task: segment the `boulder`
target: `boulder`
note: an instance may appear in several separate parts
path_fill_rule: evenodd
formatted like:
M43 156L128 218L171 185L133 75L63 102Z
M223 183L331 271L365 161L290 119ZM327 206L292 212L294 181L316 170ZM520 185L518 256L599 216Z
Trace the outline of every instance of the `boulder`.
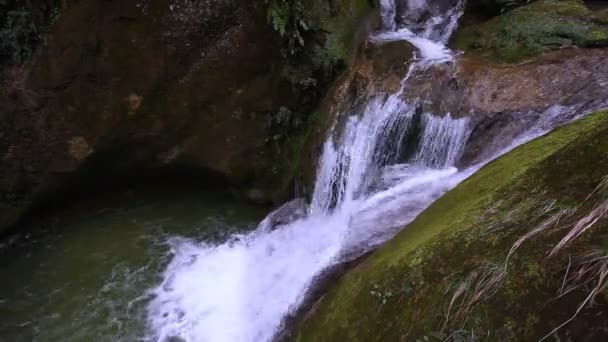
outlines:
M87 184L111 183L129 174L135 177L151 169L182 166L201 170L201 177L211 174L239 189L259 188L264 197L256 200L268 203L282 200L288 196L304 142L308 137L315 107L330 82L343 69L360 20L370 8L367 1L346 0L339 3L323 0L307 3L306 14L325 25L312 22L304 46L297 54L286 53L284 40L269 23L264 3L229 0L188 1L134 0L122 1L78 0L38 5L34 2L3 1L1 5L26 13L25 24L36 28L39 36L26 42L30 53L19 53L20 58L0 59L0 161L0 231L42 198L51 198L78 179L78 186L89 190ZM18 27L8 27L9 32L18 33Z
M295 198L279 207L266 216L266 218L260 223L259 227L264 231L271 231L306 217L308 213L308 204L305 198Z
M608 46L608 29L605 12L590 10L582 0L538 0L529 3L525 1L510 1L491 14L489 18L482 15L474 20L465 20L452 39L452 47L463 50L467 54L478 56L491 61L505 63L518 63L539 55L545 52L570 47L597 47ZM465 19L477 16L473 4L485 3L483 1L473 1L465 13ZM524 5L508 11L504 11L511 8L509 4ZM492 9L498 7L490 4Z

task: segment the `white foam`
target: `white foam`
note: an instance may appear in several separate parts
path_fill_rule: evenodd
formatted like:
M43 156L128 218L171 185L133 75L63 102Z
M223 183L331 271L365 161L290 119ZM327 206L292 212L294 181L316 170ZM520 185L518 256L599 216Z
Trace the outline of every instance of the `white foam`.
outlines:
M371 40L377 42L384 42L404 40L409 42L419 50L420 54L419 56L421 60L420 63L423 66L428 66L452 61L454 58L452 52L441 42L432 40L416 35L407 28L403 28L396 31L378 34L372 37Z
M166 270L164 283L152 292L156 295L149 307L149 324L155 340L163 341L175 335L189 341L269 341L280 325L283 316L299 304L308 285L318 271L330 265L338 254L343 233L346 227L345 220L339 215L326 216L314 216L274 231L262 233L254 232L226 244L211 246L188 240L171 241L175 256Z

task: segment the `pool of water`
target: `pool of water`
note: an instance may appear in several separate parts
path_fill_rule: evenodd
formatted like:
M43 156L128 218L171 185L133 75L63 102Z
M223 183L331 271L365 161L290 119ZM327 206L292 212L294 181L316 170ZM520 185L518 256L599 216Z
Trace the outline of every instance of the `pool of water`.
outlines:
M269 208L255 206L236 200L226 190L211 188L193 190L180 187L167 188L142 189L105 194L94 199L80 200L52 214L21 227L18 234L0 241L0 341L146 341L147 304L151 298L150 290L161 282L163 272L172 256L168 240L176 235L207 241L222 241L233 233L253 229Z

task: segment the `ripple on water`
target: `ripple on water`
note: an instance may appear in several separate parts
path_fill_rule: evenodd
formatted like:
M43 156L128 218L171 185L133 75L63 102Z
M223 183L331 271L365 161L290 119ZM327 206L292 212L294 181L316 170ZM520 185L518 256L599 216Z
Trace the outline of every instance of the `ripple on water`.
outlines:
M231 232L252 228L266 210L237 202L220 190L189 191L166 189L155 189L108 195L85 201L21 228L22 233L0 241L0 336L8 341L146 341L146 307L152 295L148 290L160 281L162 272L170 260L169 236L176 234L201 238L220 239Z

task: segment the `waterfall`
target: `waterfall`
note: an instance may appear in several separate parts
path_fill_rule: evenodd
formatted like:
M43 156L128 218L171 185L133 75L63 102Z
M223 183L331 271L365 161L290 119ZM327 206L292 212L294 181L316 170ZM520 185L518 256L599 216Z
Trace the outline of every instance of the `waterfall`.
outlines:
M342 140L337 145L331 137L325 142L323 152L320 159L316 182L311 205L311 212L317 214L328 213L333 206L351 202L359 197L371 173L378 166L393 162L399 154L413 117L414 108L402 101L399 93L389 96L385 101L380 95L369 101L361 116L357 115L349 116L342 135Z
M415 34L416 36L445 44L455 29L459 19L463 11L464 1L459 0L452 2L451 1L437 2L422 0L380 0L381 25L384 32L390 32L405 29Z
M163 283L150 291L152 296L148 309L149 340L164 342L176 338L191 342L208 341L270 341L281 328L283 318L300 306L314 278L330 266L361 255L389 239L439 197L476 171L483 163L461 170L454 167L471 132L469 119L438 113L417 113L415 104L405 100L401 94L411 73L404 75L401 90L393 94L379 94L368 101L359 113L333 113L346 118L341 125L335 124L328 134L319 161L314 190L308 216L274 229L268 229L266 223L251 233L233 236L228 242L217 245L176 237L170 239L172 259L164 273ZM402 12L395 0L381 0L384 32L371 38L379 41L406 39L418 48L418 58L411 68L425 68L452 60L451 52L443 45L454 28L462 10L462 2L443 10L429 1L411 0L404 3L416 13ZM547 131L546 127L521 134L516 143L522 143ZM508 145L501 153L513 147Z
M385 31L394 31L396 28L396 0L380 0L380 9L382 28Z
M452 119L449 113L443 118L439 118L427 114L423 116L423 124L424 130L421 139L420 148L416 154L416 164L429 167L442 168L453 166L461 154L470 133L469 124L469 119L465 118L457 120Z

